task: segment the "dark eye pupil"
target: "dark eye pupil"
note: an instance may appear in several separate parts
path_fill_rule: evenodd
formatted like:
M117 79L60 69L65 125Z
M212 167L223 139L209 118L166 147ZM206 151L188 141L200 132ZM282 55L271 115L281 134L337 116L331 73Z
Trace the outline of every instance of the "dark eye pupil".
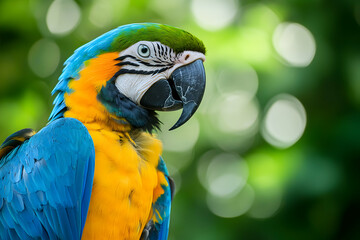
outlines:
M145 47L144 46L141 50L141 52L145 54L146 53L148 52L148 49Z

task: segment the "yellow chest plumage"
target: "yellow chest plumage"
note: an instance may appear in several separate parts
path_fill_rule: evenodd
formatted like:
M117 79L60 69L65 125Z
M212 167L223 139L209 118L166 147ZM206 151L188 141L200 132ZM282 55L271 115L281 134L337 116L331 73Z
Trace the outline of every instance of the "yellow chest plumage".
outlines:
M69 83L69 88L75 91L65 94L64 98L68 109L63 116L79 119L87 128L94 142L95 150L95 172L89 210L83 233L83 239L89 240L94 239L117 239L138 240L146 224L150 219L154 219L153 211L151 206L164 191L161 185L167 186L167 182L163 173L157 170L162 148L161 142L148 133L131 131L130 126L119 124L115 121L116 117L111 115L97 100L97 93L119 69L114 60L118 55L114 53L108 53L99 56L86 63L86 67L80 72L80 78Z
M96 154L95 165L95 172L94 181L89 211L83 234L83 239L139 239L143 229L150 217L151 213L151 208L154 198L154 191L159 183L157 167L161 150L161 145L158 141L143 133L139 136L142 146L135 146L125 135L119 137L116 133L105 131L89 130L94 141Z

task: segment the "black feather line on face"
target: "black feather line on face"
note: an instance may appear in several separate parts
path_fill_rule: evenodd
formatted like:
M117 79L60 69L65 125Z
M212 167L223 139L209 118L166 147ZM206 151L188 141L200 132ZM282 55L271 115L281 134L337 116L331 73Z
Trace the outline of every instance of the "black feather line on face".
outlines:
M117 60L121 61L127 58L131 58L137 61L137 62L146 66L153 67L164 67L166 66L171 67L174 65L170 63L160 64L163 62L154 60L152 61L156 63L161 63L159 64L153 64L143 61L142 60L135 57L131 55L124 55L124 56L114 59ZM122 62L115 64L119 66L126 65L141 66L139 65L132 65L137 63L126 64L122 64ZM126 63L131 63L129 62L123 62Z
M162 44L161 46L160 55L163 56L164 56L165 52L165 50Z
M166 71L170 67L165 67L157 70L149 71L138 70L130 69L123 69L123 68L118 71L115 75L115 81L118 76L124 74L131 74L148 75L152 75Z
M120 92L115 85L116 76L115 76L107 82L106 86L102 87L97 97L97 98L106 108L109 112L120 118L124 119L135 129L140 129L144 131L151 132L156 129L160 129L160 122L155 111L143 108L132 101Z
M129 65L139 67L140 65L136 63L125 61L123 62L117 63L116 66L122 66Z
M158 43L156 43L157 47L157 51L156 52L158 57L160 58L160 44Z

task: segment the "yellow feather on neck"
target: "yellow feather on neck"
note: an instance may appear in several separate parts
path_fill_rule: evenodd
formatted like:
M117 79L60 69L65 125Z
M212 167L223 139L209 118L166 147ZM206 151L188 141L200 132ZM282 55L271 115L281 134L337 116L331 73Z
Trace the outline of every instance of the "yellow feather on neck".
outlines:
M120 124L114 120L118 119L117 117L109 113L105 107L97 100L97 96L101 88L106 85L107 81L111 79L120 68L121 67L115 65L119 62L115 60L118 57L118 53L106 53L87 61L83 70L79 72L80 78L78 79L74 79L69 82L69 88L73 91L70 93L65 93L64 97L66 106L68 107L68 111L65 112L64 116L76 118L84 123L91 123L95 122L102 125L102 127L118 131L129 131L131 126Z

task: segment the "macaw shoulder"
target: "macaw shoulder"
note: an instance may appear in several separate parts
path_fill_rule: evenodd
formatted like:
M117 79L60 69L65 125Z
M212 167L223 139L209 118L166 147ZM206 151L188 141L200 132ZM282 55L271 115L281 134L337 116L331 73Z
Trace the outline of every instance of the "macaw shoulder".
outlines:
M72 118L61 118L53 121L40 131L38 134L42 133L44 135L49 135L53 139L61 142L65 141L69 141L69 143L77 143L82 145L89 146L87 145L93 146L92 139L86 127L79 120Z
M84 162L88 161L90 155L94 159L94 147L92 139L85 126L78 120L71 118L62 118L51 122L45 127L35 134L32 129L27 129L21 130L9 136L1 146L0 152L6 150L0 158L0 177L4 177L18 168L20 174L15 174L16 180L20 180L23 174L19 169L24 169L28 173L32 173L33 168L43 159L46 163L47 170L53 171L54 176L58 176L64 173L70 167L70 163Z
M0 168L18 152L19 148L31 138L30 144L25 144L33 147L30 150L40 149L41 147L45 147L43 150L50 152L50 149L55 150L55 149L60 150L66 154L70 153L77 146L88 147L89 149L94 148L94 145L91 137L85 126L79 121L73 118L62 118L51 122L37 133L31 129L23 129L10 135L0 146Z
M85 222L90 198L93 178L95 155L93 142L85 126L77 120L68 118L55 120L34 135L24 141L13 149L5 156L0 161L0 189L5 190L0 192L0 235L6 239L80 239Z
M40 157L50 161L57 160L57 167L61 168L62 164L66 164L68 159L73 161L70 162L85 160L85 156L89 156L89 152L94 154L94 145L91 137L87 129L81 122L76 119L70 118L63 118L50 122L47 126L42 129L29 140L29 151L42 152ZM63 162L58 160L63 159Z

